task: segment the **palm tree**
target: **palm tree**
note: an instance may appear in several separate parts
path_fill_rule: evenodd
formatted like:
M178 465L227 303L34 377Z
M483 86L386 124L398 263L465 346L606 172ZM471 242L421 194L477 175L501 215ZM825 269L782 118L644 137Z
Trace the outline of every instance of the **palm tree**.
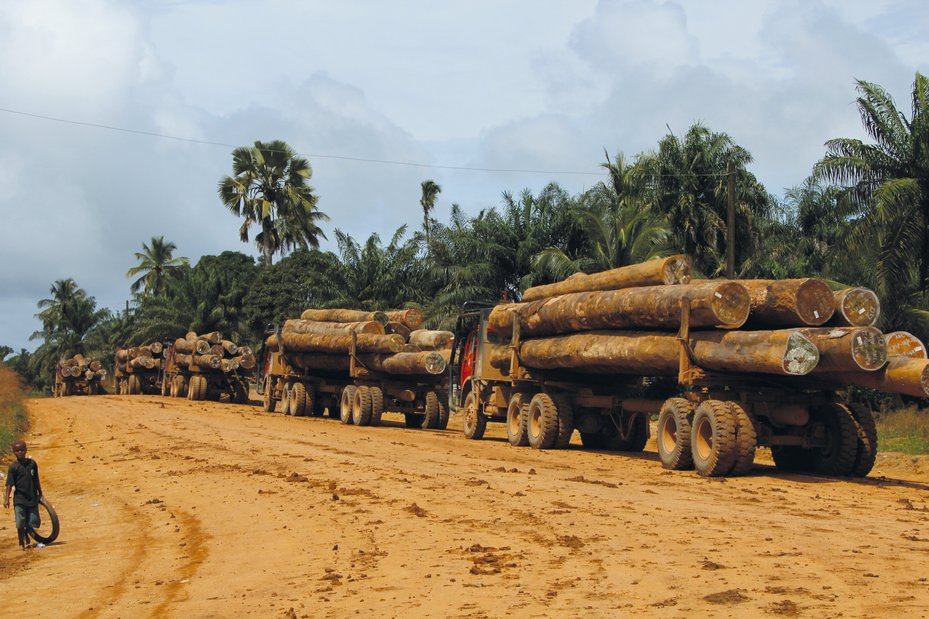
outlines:
M126 276L131 278L141 274L141 276L132 283L130 289L135 294L142 288L144 294L158 295L162 293L166 279L176 275L181 267L189 264L187 257L174 258L173 253L176 249L176 245L172 242L165 242L163 237L151 237L151 245L143 244L143 251L133 254L140 263L127 271Z
M884 313L889 324L899 327L914 306L925 301L929 283L929 79L917 72L913 83L910 118L897 109L893 99L881 86L862 80L857 80L857 104L863 125L874 143L869 145L858 139L838 138L826 142L826 155L814 168L815 177L845 185L843 214L851 223L851 230L846 239L848 248L855 253L872 246L875 250L875 285L884 302Z
M424 218L423 226L426 239L427 253L429 252L430 236L430 213L434 208L438 195L442 190L440 185L430 179L421 182L421 195L420 204L423 210Z
M218 192L223 204L234 214L245 218L239 232L242 242L248 242L250 225L256 224L261 228L254 240L262 253L264 264L271 265L273 254L299 247L304 249L319 247L319 237L326 238L316 222L329 220L317 207L318 199L308 182L312 175L312 170L307 160L299 156L283 141L277 140L266 143L256 141L253 147L240 147L233 151L233 175L225 177L219 183Z

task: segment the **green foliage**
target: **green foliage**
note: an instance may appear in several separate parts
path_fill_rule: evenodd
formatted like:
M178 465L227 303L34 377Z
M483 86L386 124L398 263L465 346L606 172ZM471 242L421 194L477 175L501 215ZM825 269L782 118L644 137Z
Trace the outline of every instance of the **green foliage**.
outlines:
M144 294L157 295L161 293L165 285L166 280L176 276L181 267L189 264L187 257L174 258L173 253L177 246L172 242L165 242L163 237L151 237L151 245L143 243L143 250L134 254L140 264L127 270L127 277L140 276L130 285L130 289L134 294L141 289Z
M878 443L881 451L897 451L909 454L929 454L929 411L911 405L906 407L883 412L877 417Z
M248 242L250 225L257 224L261 229L254 239L262 253L265 264L271 265L273 254L296 248L318 248L320 237L327 238L317 224L329 218L317 208L317 198L308 182L312 175L312 170L307 160L299 156L283 141L277 140L266 143L256 141L253 147L240 147L233 151L233 175L225 177L219 182L218 193L223 203L233 214L245 218L239 232L242 242Z
M0 364L0 453L8 454L12 443L23 435L29 427L29 420L23 402L23 393L19 378L13 370L5 365Z

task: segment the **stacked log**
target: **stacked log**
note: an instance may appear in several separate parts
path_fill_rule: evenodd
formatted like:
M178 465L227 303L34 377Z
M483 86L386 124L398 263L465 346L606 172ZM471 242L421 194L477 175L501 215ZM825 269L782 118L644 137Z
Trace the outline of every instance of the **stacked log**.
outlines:
M189 368L193 364L200 370L211 370L228 374L240 370L250 370L254 368L257 361L250 347L238 344L225 338L221 332L214 331L203 334L198 334L194 332L188 332L184 338L177 338L174 343L175 357L175 364L182 368Z
M452 333L444 331L430 331L419 328L423 321L422 313L415 309L397 310L385 312L367 312L349 309L307 309L302 312L301 319L286 320L280 332L267 337L266 343L270 350L285 353L288 362L297 367L308 370L348 371L351 364L351 352L355 352L355 365L358 370L401 375L419 375L423 376L441 374L446 369L450 354Z
M116 364L122 372L131 373L158 369L163 367L163 345L160 341L156 341L144 346L140 346L117 349L115 354Z
M99 360L86 358L79 353L69 358L63 359L56 364L56 383L73 383L79 381L87 381L87 394L99 393L103 390L98 387L106 375L106 371ZM65 395L63 391L57 395Z

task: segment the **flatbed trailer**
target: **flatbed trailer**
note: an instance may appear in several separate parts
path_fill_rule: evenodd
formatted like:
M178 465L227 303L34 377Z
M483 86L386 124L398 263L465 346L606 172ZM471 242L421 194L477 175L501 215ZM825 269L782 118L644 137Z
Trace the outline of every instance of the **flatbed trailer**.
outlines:
M554 370L535 370L522 365L519 358L520 332L518 319L514 321L511 337L503 338L487 328L492 305L470 303L460 315L455 330L455 344L449 366L449 409L462 412L464 435L470 439L482 439L487 422L505 422L510 444L545 449L567 447L576 429L584 447L615 451L643 451L649 437L651 416L657 415L657 448L663 467L676 470L693 469L705 476L743 475L751 468L757 446L770 447L777 468L787 471L809 471L838 476L866 476L876 458L877 438L873 415L869 409L848 404L834 391L805 382L764 375L723 374L707 372L693 363L689 344L689 306L682 306L680 367L676 381L616 373L592 374ZM509 364L499 364L501 346L509 352ZM655 383L670 385L655 396Z
M248 378L253 372L239 368L231 372L225 372L221 369L198 365L192 360L188 366L178 365L176 357L178 353L173 342L165 345L163 379L160 386L162 395L174 397L185 397L191 400L219 400L222 395L227 395L231 403L246 404L249 398Z

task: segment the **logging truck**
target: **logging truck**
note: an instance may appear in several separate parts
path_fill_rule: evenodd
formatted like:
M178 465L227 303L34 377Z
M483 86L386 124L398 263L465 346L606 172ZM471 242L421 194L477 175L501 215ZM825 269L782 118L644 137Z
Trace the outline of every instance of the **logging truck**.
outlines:
M106 371L98 360L86 360L83 356L78 354L71 358L60 361L56 367L53 392L54 397L62 397L76 395L95 395L104 393L102 382L106 375Z
M361 325L358 331L316 333L297 332L296 328L313 328L307 320L285 322L285 329L271 333L260 356L262 360L259 385L264 410L299 416L305 415L338 417L343 424L379 425L384 411L403 413L406 427L416 428L445 429L448 423L447 399L445 378L446 356L436 351L401 351L402 337L396 334L365 333ZM326 326L336 330L344 327Z
M504 422L510 444L545 449L567 447L576 429L585 448L640 452L648 442L651 417L657 415L657 451L663 466L670 469L694 469L704 476L740 475L750 470L757 446L769 446L778 469L850 476L866 476L874 464L878 440L871 410L844 403L835 389L843 382L827 372L815 380L797 380L818 365L838 373L854 360L862 376L886 363L883 334L872 327L759 331L691 331L691 326L722 321L740 305L745 305L744 316L732 316L731 324L742 325L747 317L748 301L735 289L664 286L639 314L629 300L658 292L641 288L617 292L625 312L604 312L614 328L630 321L656 328L678 325L677 334L648 331L569 331L589 327L602 316L582 305L560 313L558 304L569 296L536 301L546 306L470 304L458 317L448 374L450 410L461 412L465 437L482 439L488 421ZM541 330L560 321L574 324L553 336ZM710 322L704 318L709 304L720 302ZM921 361L922 388L927 386L926 363ZM604 307L603 296L594 298L598 308ZM527 329L535 340L521 337ZM707 292L707 304L699 300Z
M255 359L250 350L222 338L218 331L200 336L190 332L186 338L178 338L165 349L161 390L162 395L174 397L186 397L191 400L218 400L225 394L231 403L246 404L249 398L248 380L254 373Z
M117 349L114 360L114 372L116 393L121 395L158 394L162 389L164 343L156 341L144 346Z

